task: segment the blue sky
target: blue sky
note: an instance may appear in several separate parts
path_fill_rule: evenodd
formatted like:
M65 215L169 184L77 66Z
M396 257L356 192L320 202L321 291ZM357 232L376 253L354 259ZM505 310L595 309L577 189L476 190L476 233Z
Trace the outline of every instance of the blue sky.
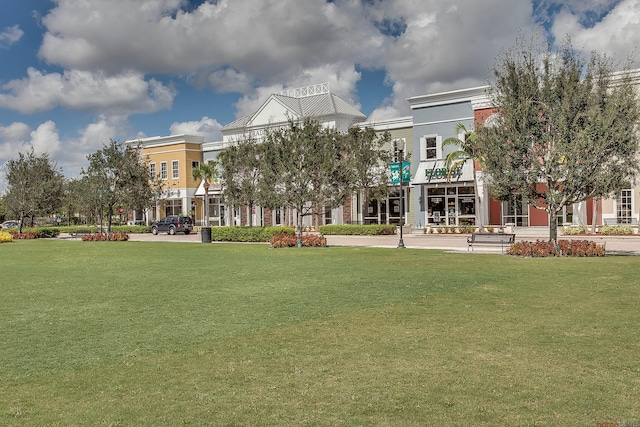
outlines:
M496 53L513 45L518 36L539 31L553 41L570 36L576 48L610 54L620 60L639 57L640 0L333 0L83 0L0 0L0 192L4 186L4 163L31 146L50 155L68 176L76 176L86 163L86 157L111 139L121 140L182 133L203 134L208 142L221 139L220 127L256 109L272 92L328 81L332 91L362 110L371 120L410 115L407 97L485 84Z

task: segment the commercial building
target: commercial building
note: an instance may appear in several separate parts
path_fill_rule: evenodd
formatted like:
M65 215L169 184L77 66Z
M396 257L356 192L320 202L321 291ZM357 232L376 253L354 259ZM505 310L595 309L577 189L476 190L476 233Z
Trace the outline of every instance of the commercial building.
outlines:
M327 84L298 88L271 95L256 111L222 127L223 141L205 142L202 136L182 135L148 138L137 141L141 144L143 155L149 159L152 175L158 175L165 184L160 201L146 216L146 222L170 214L192 215L200 225L207 214L212 225L246 225L250 222L255 225L292 225L295 212L285 209L268 210L260 207L226 206L222 197L223 188L220 182L213 182L206 196L202 183L192 180L192 170L202 162L216 159L221 150L248 136L259 141L272 129L288 126L288 122L312 118L319 121L322 126L345 132L352 126L371 127L378 133L390 132L392 142L388 147L392 152L397 141L405 142L404 159L411 171L410 182L402 187L402 198L399 184L390 182L389 197L384 200L364 200L363 194L354 194L341 208L322 210L313 221L307 217L305 226L338 223L400 223L400 202L404 201L404 224L416 229L432 227L455 227L484 225L524 227L548 227L549 221L546 212L532 207L517 198L502 203L490 197L483 173L478 164L469 159L453 171L446 170L445 157L457 147L442 144L449 138L463 138L455 131L460 123L469 131L491 119L494 112L486 86L415 96L407 99L413 115L391 119L366 122L364 114L330 91ZM589 225L596 214L596 225L615 224L638 224L640 212L640 188L633 181L613 199L601 201L595 211L593 199L565 207L559 215L558 225ZM204 213L204 196L209 197L209 212ZM633 75L640 88L640 69Z

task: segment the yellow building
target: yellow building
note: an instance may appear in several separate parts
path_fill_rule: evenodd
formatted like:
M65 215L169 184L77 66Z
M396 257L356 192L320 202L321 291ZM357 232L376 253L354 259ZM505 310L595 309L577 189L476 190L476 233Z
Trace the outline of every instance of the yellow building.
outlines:
M193 179L192 170L198 167L202 161L202 145L205 137L193 135L171 135L173 136L155 137L138 140L126 141L132 144L140 144L143 156L149 163L149 169L150 175L156 177L160 180L162 187L161 195L154 208L148 210L145 216L147 224L168 215L177 215L192 216L198 222L202 213L200 206L203 201L194 195L200 183Z

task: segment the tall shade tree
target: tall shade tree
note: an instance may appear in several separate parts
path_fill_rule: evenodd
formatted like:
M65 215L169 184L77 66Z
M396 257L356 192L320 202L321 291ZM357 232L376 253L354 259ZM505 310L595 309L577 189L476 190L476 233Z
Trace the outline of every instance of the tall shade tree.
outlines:
M481 196L478 190L478 180L480 177L476 168L476 163L482 167L483 158L474 156L474 148L477 143L477 134L473 131L467 129L464 124L460 123L454 128L459 137L454 137L448 138L443 141L443 148L449 146L454 147L453 151L449 152L445 158L445 167L447 170L447 180L450 181L451 173L457 169L462 167L464 163L470 160L473 162L474 180L474 188L476 212L479 231L482 231L484 227L481 208L482 204Z
M203 183L204 193L204 213L205 227L210 227L209 203L209 189L212 182L218 175L216 162L212 161L209 161L205 163L201 163L198 167L193 169L192 175L195 180L199 180Z
M9 160L6 165L7 192L4 201L7 213L20 219L20 233L25 222L25 218L29 218L32 224L35 216L52 214L61 206L63 199L64 178L62 173L50 159L47 153L36 155L32 146L26 153L19 153L17 159Z
M102 214L103 207L106 211L107 221L107 232L111 231L112 220L116 206L139 209L151 206L158 190L155 186L155 181L150 178L147 161L140 156L140 147L111 140L109 144L103 146L103 148L88 156L89 164L88 169L81 171L87 187L92 197L92 201Z
M252 212L259 198L259 183L261 175L261 165L264 159L264 153L263 146L257 142L254 138L247 137L226 148L219 154L217 158L221 173L221 178L224 190L222 194L225 201L229 206L239 206L248 208L249 226L253 226L253 217Z
M539 47L534 43L527 45L520 43L499 58L493 72L491 92L496 113L489 126L480 126L476 129L478 139L464 148L474 157L482 157L484 170L488 176L490 190L496 199L517 198L549 213L549 240L557 240L557 217L564 207L595 197L611 197L631 182L638 172L638 136L639 106L630 71L615 72L612 60L594 52L587 61L568 42L555 52L548 47Z
M290 208L296 212L296 226L299 238L302 231L303 218L312 214L320 208L334 208L340 206L353 188L353 184L345 170L348 165L348 156L344 155L344 136L333 129L323 128L317 121L306 119L301 122L290 121L288 127L270 132L263 143L264 159L262 163L260 184L260 205L271 209Z
M343 138L344 143L342 154L344 162L343 171L350 175L349 179L353 189L360 192L362 205L360 210L366 213L366 207L370 201L383 199L388 196L389 185L388 165L391 161L391 153L387 146L391 140L391 136L388 131L378 136L372 127L361 128L353 126Z

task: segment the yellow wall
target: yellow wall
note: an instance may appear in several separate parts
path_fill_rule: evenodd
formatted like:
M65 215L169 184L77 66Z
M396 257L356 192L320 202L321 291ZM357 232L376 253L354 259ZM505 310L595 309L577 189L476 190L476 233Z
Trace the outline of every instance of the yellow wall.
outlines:
M202 153L200 144L185 142L180 143L170 144L159 146L143 147L143 155L149 163L156 163L156 174L161 174L161 163L166 161L167 167L167 184L173 187L184 188L197 188L200 183L194 180L192 174L192 162L195 161L202 163ZM173 179L172 166L173 161L179 161L179 175L178 179Z

